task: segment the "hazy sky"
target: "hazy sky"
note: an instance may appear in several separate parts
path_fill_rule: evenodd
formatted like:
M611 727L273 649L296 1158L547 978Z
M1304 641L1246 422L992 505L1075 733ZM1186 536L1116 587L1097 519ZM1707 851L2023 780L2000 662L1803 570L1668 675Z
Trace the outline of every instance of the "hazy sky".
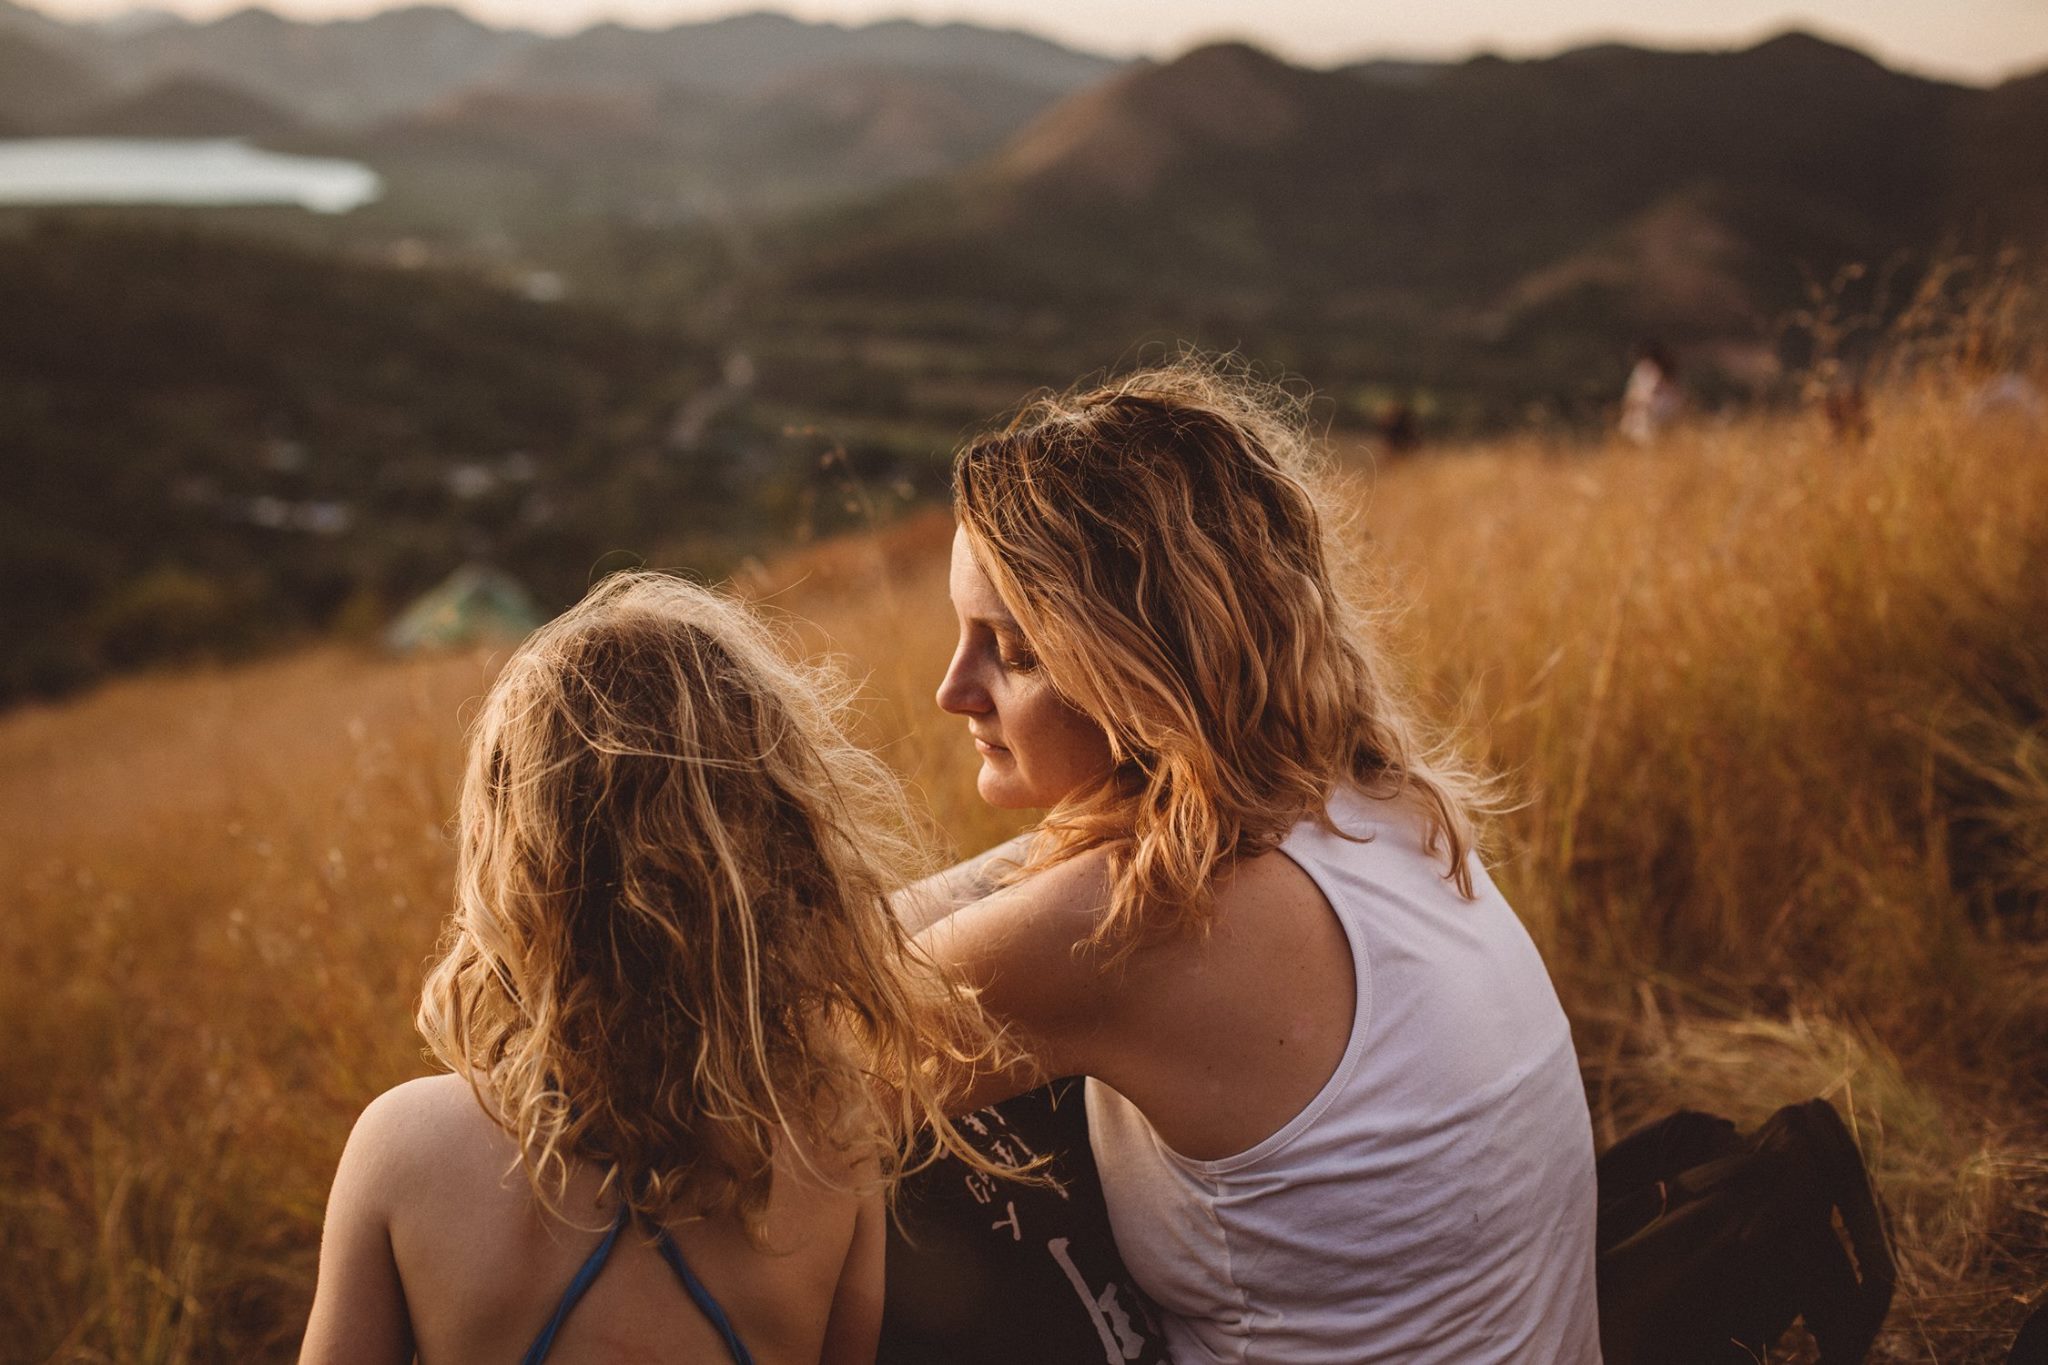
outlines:
M929 20L959 19L1031 30L1086 48L1121 55L1169 56L1201 40L1225 36L1247 38L1300 63L1327 64L1367 55L1462 56L1483 48L1513 55L1539 54L1594 38L1621 37L1665 45L1734 46L1795 24L1853 42L1894 65L1978 82L2048 65L2048 0L1630 0L1412 0L1398 4L1360 0L1270 0L1257 4L1216 0L792 0L462 0L460 7L488 21L560 32L604 17L648 26L711 17L746 9L777 8L808 18L855 23L899 15ZM303 18L352 16L388 7L392 0L267 0L268 7ZM50 14L94 18L135 7L132 0L26 0ZM197 18L245 7L250 0L144 0Z

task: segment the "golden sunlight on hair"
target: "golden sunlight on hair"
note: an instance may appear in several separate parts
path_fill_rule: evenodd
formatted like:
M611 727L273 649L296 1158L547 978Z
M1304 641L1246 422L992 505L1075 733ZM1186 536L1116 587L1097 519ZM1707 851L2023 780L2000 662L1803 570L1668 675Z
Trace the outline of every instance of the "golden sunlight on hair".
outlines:
M843 734L849 684L834 672L790 662L765 624L740 604L677 578L641 573L612 576L526 642L498 677L473 728L461 797L456 907L444 954L427 979L417 1022L439 1060L471 1081L486 1109L516 1138L537 1197L557 1208L573 1161L591 1161L623 1202L652 1223L736 1210L757 1233L779 1144L801 1154L824 1147L875 1163L886 1181L901 1173L910 1139L928 1129L935 1146L989 1170L943 1118L939 1063L956 1072L991 1062L996 1041L968 993L944 980L908 943L884 897L918 866L900 791L888 769Z
M1375 640L1371 620L1341 592L1323 493L1321 463L1297 399L1216 363L1193 358L1028 404L1005 428L970 442L955 458L955 510L978 561L1014 614L1056 687L1109 735L1117 768L1100 788L1076 795L1049 813L1032 865L1042 867L1102 844L1112 850L1112 900L1096 939L1126 947L1144 931L1205 922L1210 881L1224 861L1272 848L1302 818L1324 819L1330 788L1349 779L1384 797L1408 792L1421 803L1447 875L1469 896L1475 817L1493 802L1488 785L1428 741L1407 712Z

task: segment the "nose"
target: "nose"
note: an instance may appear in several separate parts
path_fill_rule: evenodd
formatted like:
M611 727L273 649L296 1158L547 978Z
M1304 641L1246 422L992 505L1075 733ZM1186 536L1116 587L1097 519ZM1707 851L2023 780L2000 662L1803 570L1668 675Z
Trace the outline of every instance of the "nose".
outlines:
M992 711L992 703L982 680L978 677L970 651L964 643L955 651L935 695L935 701L942 711L959 715L980 715Z

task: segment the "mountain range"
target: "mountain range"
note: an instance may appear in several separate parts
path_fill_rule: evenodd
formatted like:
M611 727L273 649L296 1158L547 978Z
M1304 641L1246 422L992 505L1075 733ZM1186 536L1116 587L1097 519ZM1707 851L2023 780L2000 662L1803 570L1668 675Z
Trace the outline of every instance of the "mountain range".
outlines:
M414 6L350 20L306 24L254 7L203 24L157 14L110 26L62 23L8 0L0 0L0 130L18 135L253 136L278 146L392 158L414 179L448 171L437 151L514 163L596 157L606 171L669 173L705 192L682 202L798 203L953 168L986 154L1055 100L1116 70L1118 63L1015 31L899 20L854 27L758 12L655 30L600 24L560 38L485 25L451 8ZM606 208L646 215L649 203L630 198Z
M385 200L333 224L286 224L294 236L484 268L503 277L541 269L584 297L744 344L763 361L761 391L802 409L827 387L873 418L972 419L1001 388L1068 378L1154 340L1238 348L1341 385L1465 391L1478 412L1507 413L1575 388L1590 403L1634 339L1655 335L1703 362L1698 376L1754 388L1786 361L1785 320L1861 265L1845 307L1883 307L1936 257L2048 239L2048 70L1985 89L1911 75L1814 35L1792 31L1739 51L1668 51L1606 43L1535 60L1373 61L1304 69L1242 44L1208 45L1168 62L1118 63L1019 32L896 21L851 28L762 12L650 31L603 24L561 38L486 26L450 8L412 7L347 21L304 24L251 8L205 24L141 14L115 25L66 24L0 0L0 132L253 137L276 148L359 158L385 178Z
M0 311L31 321L0 336L0 567L25 588L0 634L0 701L190 648L228 648L345 620L359 601L397 602L473 554L504 560L564 601L607 549L682 546L701 565L831 517L847 474L913 498L939 488L950 443L1029 391L1189 342L1310 380L1338 423L1363 424L1400 402L1432 433L1520 421L1534 408L1574 421L1603 421L1639 339L1668 342L1699 395L1783 395L1813 351L1816 302L1873 325L1823 343L1851 354L1943 258L2038 252L2048 237L2048 70L1983 89L1900 73L1840 44L1795 31L1741 50L1676 52L1607 44L1536 60L1380 61L1309 70L1242 44L1207 45L1167 62L1117 63L1021 34L905 21L852 28L759 14L650 32L603 26L560 38L488 27L444 8L309 25L250 10L205 24L140 14L113 25L66 24L0 0L0 135L243 136L273 148L355 158L381 174L384 198L344 216L276 209L0 210Z
M1241 335L1404 338L1410 355L1462 343L1470 367L1583 339L1573 362L1647 332L1682 341L1768 341L1781 316L1850 263L1913 272L1936 254L2039 242L2048 231L2048 72L1982 90L1895 72L1855 51L1800 32L1734 52L1672 52L1608 45L1529 62L1485 58L1434 68L1303 70L1242 44L1205 47L1167 65L1132 68L1065 99L984 161L816 234L792 267L792 293L842 314L935 301L1010 309L1053 300L1071 316L1103 315L1110 337L1195 318Z

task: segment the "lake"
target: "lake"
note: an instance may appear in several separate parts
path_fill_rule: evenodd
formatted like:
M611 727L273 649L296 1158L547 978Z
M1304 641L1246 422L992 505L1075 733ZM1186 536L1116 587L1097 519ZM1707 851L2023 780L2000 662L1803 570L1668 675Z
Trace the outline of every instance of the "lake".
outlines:
M345 213L379 197L381 180L370 168L348 160L290 155L262 150L233 139L183 140L151 139L40 138L0 140L0 204L297 205L318 213Z

